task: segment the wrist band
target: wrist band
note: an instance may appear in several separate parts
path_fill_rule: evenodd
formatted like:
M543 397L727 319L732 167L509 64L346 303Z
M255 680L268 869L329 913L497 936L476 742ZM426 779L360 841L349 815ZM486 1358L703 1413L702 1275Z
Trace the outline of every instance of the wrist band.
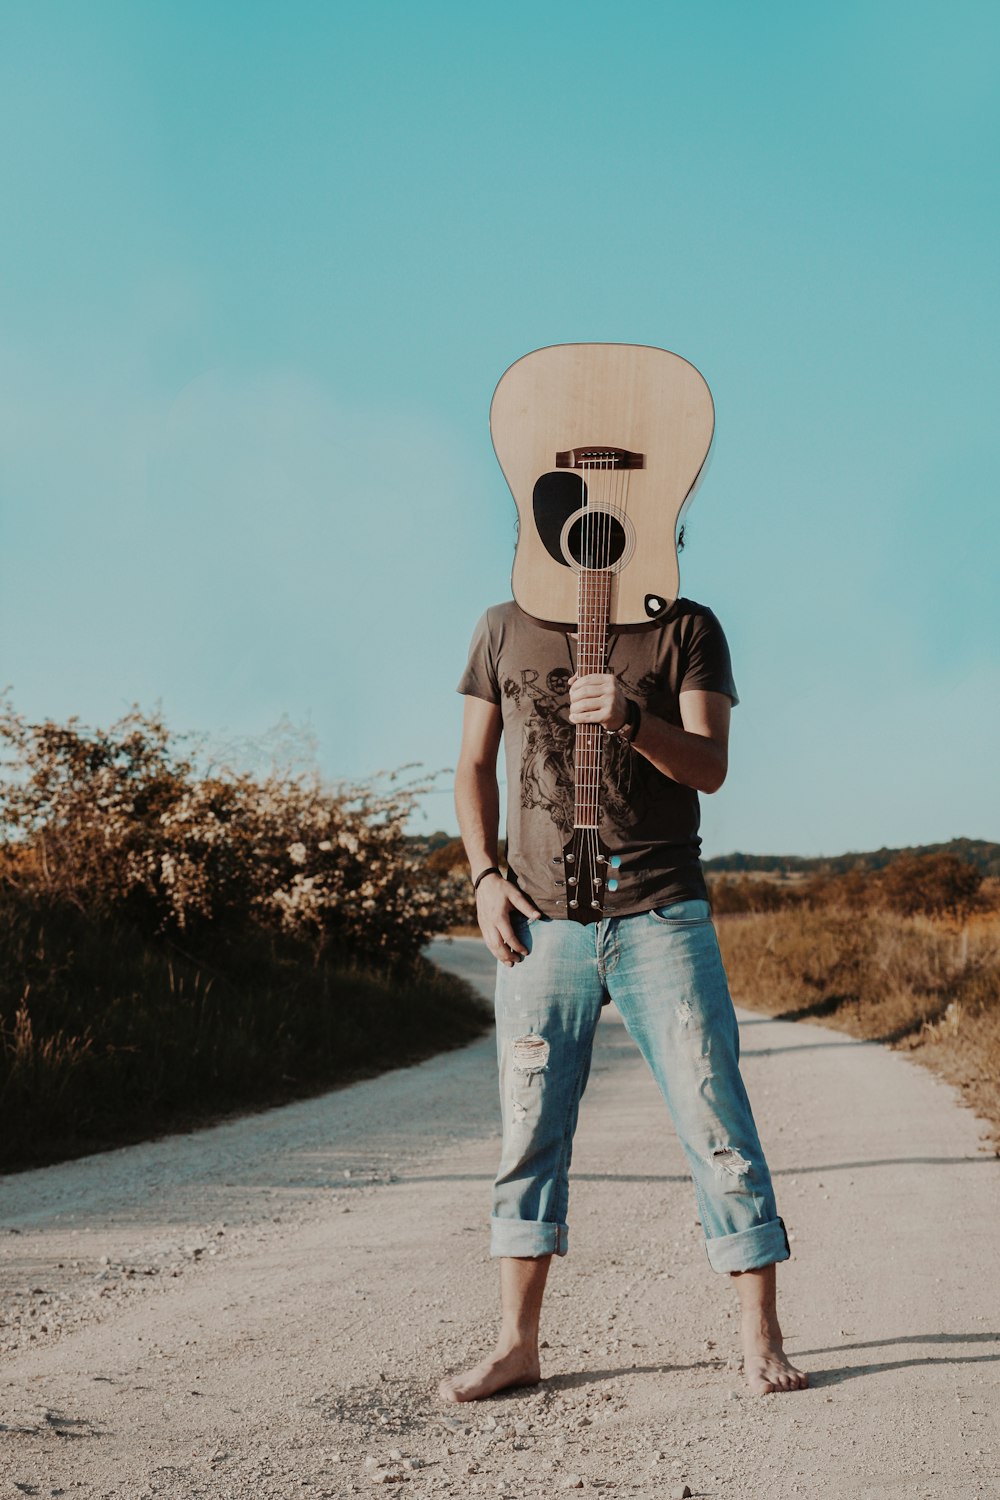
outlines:
M634 739L639 729L641 721L641 708L636 700L626 699L626 716L624 721L617 731L609 731L625 742L630 744Z
M495 874L502 877L502 871L496 866L491 866L480 873L473 883L473 888L474 894L478 892L479 886L484 879L491 874Z

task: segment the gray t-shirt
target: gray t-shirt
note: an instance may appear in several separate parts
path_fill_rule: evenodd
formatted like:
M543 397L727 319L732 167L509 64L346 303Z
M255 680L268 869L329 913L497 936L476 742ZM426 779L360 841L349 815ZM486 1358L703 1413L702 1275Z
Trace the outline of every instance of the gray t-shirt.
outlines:
M574 814L574 727L569 720L569 678L576 668L576 642L564 629L542 625L511 601L488 609L477 624L458 692L501 705L507 777L507 856L510 873L544 913L566 917L564 890L554 883L562 878L561 855L572 833ZM707 894L700 864L698 793L658 771L646 758L613 735L604 737L599 835L609 853L621 855L618 890L605 896L605 915L620 916ZM715 615L706 607L680 597L660 620L650 625L609 631L608 670L614 672L628 696L654 715L682 728L678 693L695 689L724 693L738 703L726 638Z

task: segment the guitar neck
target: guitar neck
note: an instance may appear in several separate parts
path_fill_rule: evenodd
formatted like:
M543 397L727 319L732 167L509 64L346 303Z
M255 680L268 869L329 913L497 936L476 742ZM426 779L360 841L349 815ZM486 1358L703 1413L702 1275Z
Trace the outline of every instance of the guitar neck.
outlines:
M607 658L607 642L612 574L611 570L580 568L578 583L578 628L577 673L580 677L605 671ZM575 827L597 829L603 729L599 724L576 724L574 761L575 781Z

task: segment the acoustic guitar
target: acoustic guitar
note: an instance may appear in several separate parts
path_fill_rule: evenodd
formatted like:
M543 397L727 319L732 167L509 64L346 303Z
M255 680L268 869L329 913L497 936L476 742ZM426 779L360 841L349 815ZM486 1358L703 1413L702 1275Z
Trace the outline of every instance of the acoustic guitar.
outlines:
M677 527L705 464L714 431L714 407L707 383L692 364L672 352L648 346L597 343L549 346L523 356L502 375L491 403L490 426L495 452L518 509L518 538L512 576L513 598L530 617L577 632L577 675L582 676L606 670L608 627L655 624L678 595ZM576 725L574 755L575 808L573 832L562 854L568 917L586 924L602 918L606 893L615 891L620 858L605 848L598 835L603 727L593 724Z

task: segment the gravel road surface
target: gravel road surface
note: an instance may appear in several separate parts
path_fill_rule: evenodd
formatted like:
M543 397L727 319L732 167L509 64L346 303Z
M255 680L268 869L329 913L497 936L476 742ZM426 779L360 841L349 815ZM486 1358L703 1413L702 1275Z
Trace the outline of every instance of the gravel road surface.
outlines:
M812 1378L808 1391L751 1398L741 1385L734 1289L709 1269L685 1163L651 1079L612 1009L603 1020L574 1155L571 1255L554 1263L543 1322L545 1383L477 1406L442 1408L433 1393L440 1375L480 1356L492 1341L497 1286L485 1236L499 1132L493 1036L415 1067L222 1126L0 1179L0 1495L221 1498L360 1495L532 1497L591 1491L643 1500L689 1493L701 1497L933 1497L937 1500L995 1500L1000 1493L1000 1162L985 1149L986 1129L946 1085L902 1056L821 1028L740 1012L744 1071L794 1253L779 1269L779 1306L790 1355ZM491 990L492 961L476 939L436 942L431 955Z

